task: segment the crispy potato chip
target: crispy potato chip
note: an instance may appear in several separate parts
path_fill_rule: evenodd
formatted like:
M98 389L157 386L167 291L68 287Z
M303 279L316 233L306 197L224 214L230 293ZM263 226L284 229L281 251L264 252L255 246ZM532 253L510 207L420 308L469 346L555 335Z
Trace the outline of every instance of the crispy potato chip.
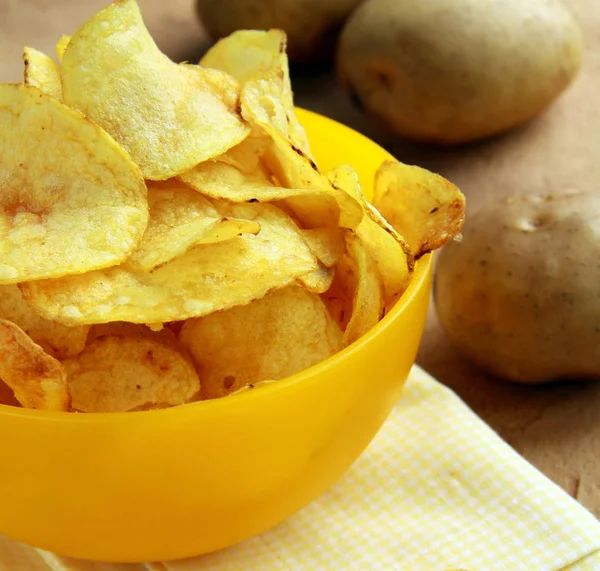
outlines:
M26 408L61 411L69 411L70 399L66 381L66 375L61 363L49 355L15 324L5 319L0 319L0 377L12 390L19 403Z
M44 316L66 324L102 323L121 320L142 323L177 321L247 303L263 296L271 290L291 284L298 278L317 269L319 263L302 238L300 230L289 216L274 206L266 204L231 204L228 212L232 217L256 221L262 229L257 235L243 235L221 243L196 245L184 254L149 273L136 273L122 266L61 279L30 282L21 286L25 299Z
M150 217L147 229L136 249L125 264L130 269L137 271L148 271L181 255L194 245L221 242L243 234L257 234L261 226L255 221L223 217L210 201L173 178L163 183L148 182L148 201L150 209Z
M352 232L347 232L345 236L347 245L348 256L352 262L353 268L352 276L353 282L353 295L352 314L345 329L342 344L346 347L361 337L377 324L384 314L384 302L383 287L377 266L368 249L360 238Z
M392 226L406 238L415 259L442 246L459 233L464 221L465 213L465 197L457 187L442 177L419 167L406 165L397 161L386 161L381 165L376 174L373 202Z
M273 177L263 163L263 157L272 141L265 137L248 137L238 145L219 157L204 162L177 177L192 188L209 197L236 202L280 202L308 227L329 225L337 227L340 216L340 208L333 194L318 188L283 188L273 183Z
M72 37L64 34L58 41L56 45L56 54L59 62L62 62L64 52Z
M117 335L113 334L99 336L90 343L79 356L63 361L72 398L72 409L83 412L124 412L138 409L159 408L183 404L196 398L200 391L200 382L191 358L175 337L149 331L142 334Z
M25 47L22 54L24 63L24 84L35 87L43 91L49 95L59 100L62 100L62 87L59 68L52 58L45 54L31 47Z
M335 268L321 266L316 270L298 278L299 283L309 291L315 293L324 293L330 288L333 282L335 274Z
M323 264L327 267L334 267L341 259L345 251L345 244L342 229L334 227L322 227L302 230L302 234L304 239L313 253L319 260Z
M0 317L16 324L36 343L49 354L59 360L76 355L82 351L85 344L89 328L88 326L80 326L68 327L43 318L28 304L23 299L19 287L15 284L0 285Z
M237 113L238 86L234 79L222 72L190 65L177 65L159 50L146 28L135 0L122 0L112 4L94 16L72 36L63 55L61 73L65 103L80 110L108 132L128 151L147 179L164 180L182 173L199 163L224 152L246 137L249 130Z
M306 132L297 119L294 108L286 47L287 39L284 30L273 29L268 31L252 30L239 30L220 40L209 49L200 62L200 65L224 71L236 79L241 86L258 74L270 68L275 68L281 72L282 81L277 83L277 91L273 92L272 107L272 118L278 118L273 123L280 133L290 140L293 145L301 150L305 155L310 156L310 149Z
M320 295L334 321L338 324L341 330L345 331L352 314L353 295L355 286L355 267L348 255L344 255L335 268L335 272L334 279L329 289Z
M376 263L383 282L386 300L389 305L397 300L407 287L414 268L414 262L408 245L404 239L381 215L365 198L360 187L358 176L352 168L346 165L340 165L328 173L329 178L334 186L344 190L359 200L365 212L365 216L356 230L357 235L363 243Z
M342 334L339 328L330 316L320 297L299 287L290 286L273 292L264 297L249 304L188 321L184 325L179 338L189 350L202 376L202 394L204 398L214 398L230 394L251 383L267 380L278 380L303 370L327 358L340 350Z
M148 216L145 184L137 168L125 152L101 129L73 110L35 88L3 83L0 87L0 239L0 283L13 283L80 273L117 264L126 259L138 243L146 227Z

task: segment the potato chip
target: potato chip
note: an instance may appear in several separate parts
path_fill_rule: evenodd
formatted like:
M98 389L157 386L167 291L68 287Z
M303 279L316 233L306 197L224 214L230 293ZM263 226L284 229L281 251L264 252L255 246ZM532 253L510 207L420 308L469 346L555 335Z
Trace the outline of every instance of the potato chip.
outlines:
M222 72L190 65L177 65L159 50L146 28L135 0L122 0L112 4L94 16L72 36L63 55L61 73L65 103L81 111L112 135L129 153L147 179L164 180L182 173L199 163L224 152L245 138L250 131L237 112L239 87L234 79Z
M163 183L148 182L148 201L150 209L150 217L147 229L136 249L125 264L129 268L136 271L148 271L183 254L193 245L220 242L227 240L244 233L257 234L261 226L255 221L224 217L217 210L210 201L173 178Z
M267 380L278 380L301 371L327 358L340 350L342 334L339 328L330 316L320 297L299 287L291 286L273 292L264 297L249 304L188 321L184 325L179 338L189 350L202 376L202 394L204 398L214 398L230 394L251 383Z
M352 314L344 331L343 346L349 345L361 337L377 324L384 314L384 302L383 287L377 266L368 249L360 238L352 232L346 232L347 251L353 267L353 293Z
M301 232L304 239L313 253L319 260L323 264L327 267L334 267L341 259L345 251L345 244L342 229L335 227L322 227L318 228L306 229Z
M320 266L317 270L304 275L298 278L299 283L309 291L315 293L324 293L330 288L333 282L335 274L335 270L336 269L324 266Z
M138 409L159 408L184 404L198 397L200 390L200 382L191 358L175 337L149 331L142 334L116 335L103 335L93 340L79 356L63 361L72 398L72 409L83 412L124 412Z
M281 72L282 81L277 83L277 91L273 92L272 105L272 116L278 118L274 124L281 134L290 140L293 145L301 150L305 155L310 156L310 149L306 132L297 119L294 108L286 46L287 39L284 30L273 29L268 31L252 30L239 30L220 40L209 49L200 62L204 66L224 71L236 79L241 86L258 74L270 68L274 68Z
M80 326L68 327L43 318L28 304L23 300L21 292L16 284L0 285L0 317L16 324L36 343L42 347L47 353L58 359L62 359L76 355L83 350L89 330L89 326Z
M373 202L392 226L406 238L415 259L442 246L460 232L465 216L465 198L458 188L442 177L419 167L406 165L397 161L386 161L381 165L376 174Z
M352 308L353 296L355 285L355 267L348 255L344 255L336 267L333 281L329 289L320 296L325 304L331 316L338 325L344 332L352 315Z
M59 68L52 58L45 54L31 47L25 47L22 54L24 63L24 84L35 87L43 91L49 95L59 100L62 100L62 87Z
M65 372L60 362L44 352L42 348L31 340L26 333L13 323L4 319L0 319L0 377L12 390L16 399L23 407L44 410L69 411L70 400Z
M407 287L414 268L414 262L408 245L404 239L381 215L365 198L360 187L358 176L352 168L346 165L340 165L327 174L334 186L344 190L361 202L365 215L355 232L368 250L370 255L375 261L382 279L387 303L391 304L397 300Z
M261 230L257 235L243 235L221 243L196 245L184 254L149 273L136 273L122 266L61 279L30 282L21 286L25 299L45 317L67 324L102 323L121 320L142 323L177 321L247 303L263 296L270 291L293 283L296 279L317 269L319 263L302 238L300 230L289 216L274 206L266 204L232 204L226 214L259 223Z
M101 129L73 110L35 88L21 85L1 84L0 89L0 241L0 283L13 283L80 273L117 264L126 259L138 243L146 227L148 216L145 184L137 168L125 152Z
M72 37L64 34L58 41L56 45L56 54L59 62L62 62L64 52Z

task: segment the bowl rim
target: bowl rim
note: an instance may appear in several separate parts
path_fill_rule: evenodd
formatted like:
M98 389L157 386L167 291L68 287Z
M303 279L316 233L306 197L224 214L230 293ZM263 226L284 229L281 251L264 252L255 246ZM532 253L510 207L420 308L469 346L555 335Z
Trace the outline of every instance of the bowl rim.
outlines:
M225 407L240 400L268 394L287 389L299 383L337 366L342 361L360 351L377 337L385 333L407 308L424 285L433 263L434 253L428 253L415 262L415 268L407 288L389 312L373 327L365 334L357 340L328 358L291 376L261 386L259 390L237 392L224 397L193 402L161 409L143 410L124 412L106 412L84 413L30 409L0 403L0 416L11 416L34 420L50 420L66 422L89 423L112 421L117 422L126 420L130 421L134 418L178 415L191 409L200 411ZM301 114L309 115L330 124L340 131L345 131L365 143L376 147L391 160L397 160L394 156L378 144L359 132L346 125L328 117L312 111L296 107Z

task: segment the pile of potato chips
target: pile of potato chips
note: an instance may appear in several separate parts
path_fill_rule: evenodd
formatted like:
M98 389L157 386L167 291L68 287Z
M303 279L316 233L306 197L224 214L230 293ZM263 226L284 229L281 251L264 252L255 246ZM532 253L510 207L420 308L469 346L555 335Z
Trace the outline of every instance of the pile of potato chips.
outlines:
M24 84L0 84L0 377L22 407L77 412L116 412L175 406L197 400L224 396L261 382L281 379L320 362L354 341L376 324L407 288L416 258L440 246L459 232L464 214L464 199L459 190L437 175L395 162L383 163L376 177L374 207L363 198L356 173L345 164L324 175L312 159L306 134L295 116L285 48L285 34L278 30L237 32L215 44L198 65L174 63L160 52L145 27L136 0L119 0L89 19L73 36L60 38L57 46L58 66L52 58L31 48L24 48Z

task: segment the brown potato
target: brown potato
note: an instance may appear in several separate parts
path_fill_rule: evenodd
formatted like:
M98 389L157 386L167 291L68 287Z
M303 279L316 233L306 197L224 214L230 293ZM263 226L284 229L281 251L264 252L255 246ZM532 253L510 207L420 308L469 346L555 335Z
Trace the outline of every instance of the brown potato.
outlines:
M440 322L457 347L469 357L496 375L515 381L535 383L564 378L585 377L600 377L600 232L600 196L594 192L566 191L546 196L536 195L498 199L489 202L467 218L461 241L448 243L439 255L435 277L434 296Z

